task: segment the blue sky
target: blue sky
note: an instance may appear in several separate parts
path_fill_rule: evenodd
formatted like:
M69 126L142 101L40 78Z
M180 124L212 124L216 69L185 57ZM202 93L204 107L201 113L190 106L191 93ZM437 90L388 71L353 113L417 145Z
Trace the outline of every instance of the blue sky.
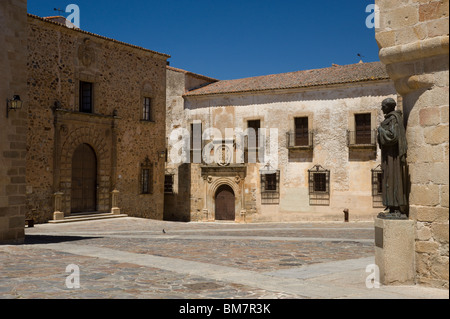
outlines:
M103 0L28 0L28 12L40 16L49 16L57 14L53 8L65 9L68 4L76 4L80 7L81 29L171 55L170 62L172 66L223 80L327 67L333 63L340 64L350 64L359 62L358 54L362 54L364 62L378 61L378 48L374 37L375 31L366 27L366 19L369 15L366 11L367 4L373 4L375 0L324 0L320 1L286 0L161 0L157 1L147 0L107 1Z

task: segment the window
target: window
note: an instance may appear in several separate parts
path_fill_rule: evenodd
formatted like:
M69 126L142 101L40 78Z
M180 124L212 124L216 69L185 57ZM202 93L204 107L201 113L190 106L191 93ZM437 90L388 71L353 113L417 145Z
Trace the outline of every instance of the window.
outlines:
M302 117L298 118L295 118L295 146L309 146L310 144L309 136L308 121L308 117Z
M168 174L170 175L165 175L164 188L164 193L169 194L173 194L173 193L174 175Z
M249 130L249 135L248 146L251 147L258 147L259 143L259 134L260 124L260 120L251 120L249 121L248 121L247 125L249 129L253 129L254 130L252 133L252 130Z
M191 149L191 163L202 163L202 123L200 122L191 123L190 147Z
M371 115L372 114L369 113L365 114L355 114L355 143L358 144L371 144L372 142L371 116Z
M309 177L309 190L310 206L329 206L330 200L330 171L325 169L321 165L316 165L308 171Z
M151 98L147 97L144 97L143 106L143 118L141 118L145 121L151 121L153 120L151 112Z
M141 194L152 194L153 190L152 186L153 184L153 167L148 157L147 157L143 163L141 163L141 175L140 179L141 183L140 188Z
M372 169L372 191L373 207L375 208L379 208L384 207L382 201L382 190L383 172L380 165L379 164L376 168Z
M277 172L271 173L261 172L261 204L265 205L272 204L279 204L279 183L280 175L279 171L275 171Z
M79 111L85 113L93 113L93 83L80 81L79 106L80 106Z

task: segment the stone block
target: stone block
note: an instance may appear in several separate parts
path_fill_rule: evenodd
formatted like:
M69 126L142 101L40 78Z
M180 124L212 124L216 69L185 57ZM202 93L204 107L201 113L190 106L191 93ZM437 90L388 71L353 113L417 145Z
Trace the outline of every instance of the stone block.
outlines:
M439 243L431 241L417 241L415 244L415 250L419 253L426 253L431 254L436 253L439 247Z
M410 215L411 219L416 220L419 222L445 222L449 220L449 209L444 207L428 207L411 205L410 208Z
M414 266L415 251L414 247L415 239L414 221L410 220L390 220L375 218L375 232L376 236L375 240L376 244L375 251L375 262L380 270L380 282L385 285L391 285L412 284L415 280L415 264Z
M435 126L440 124L441 122L440 109L436 107L432 107L430 108L426 108L422 109L419 111L420 125L423 126Z
M411 184L410 203L411 205L428 206L437 206L440 202L439 185L434 185L430 184L428 185L423 185Z
M446 17L448 17L449 13L449 1L430 1L432 2L421 4L419 7L419 21L424 22L424 21L435 20Z
M424 128L424 132L425 142L432 145L441 144L449 141L449 126L447 125L438 125L440 126L436 126Z
M444 243L448 243L449 241L449 226L448 222L446 223L433 223L431 226L432 234L434 239L439 242Z

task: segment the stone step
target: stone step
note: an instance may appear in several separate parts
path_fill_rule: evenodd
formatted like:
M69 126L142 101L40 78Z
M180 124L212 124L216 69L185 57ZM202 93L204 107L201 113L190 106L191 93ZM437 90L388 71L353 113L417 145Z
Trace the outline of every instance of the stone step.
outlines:
M68 216L61 220L50 220L49 223L57 224L60 223L66 223L75 222L88 221L104 219L119 218L128 217L128 215L124 214L101 213L94 213L92 214L84 214Z

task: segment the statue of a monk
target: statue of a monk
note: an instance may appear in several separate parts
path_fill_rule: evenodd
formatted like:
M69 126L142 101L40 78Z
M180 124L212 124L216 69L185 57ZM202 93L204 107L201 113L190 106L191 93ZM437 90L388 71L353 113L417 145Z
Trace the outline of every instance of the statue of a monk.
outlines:
M382 101L382 108L385 118L378 128L378 134L377 138L381 151L381 167L383 172L382 189L382 194L383 204L388 211L379 214L380 218L404 219L408 217L403 213L407 208L408 204L407 195L407 164L406 160L407 150L407 144L402 112L395 110L396 104L395 99L389 98Z

